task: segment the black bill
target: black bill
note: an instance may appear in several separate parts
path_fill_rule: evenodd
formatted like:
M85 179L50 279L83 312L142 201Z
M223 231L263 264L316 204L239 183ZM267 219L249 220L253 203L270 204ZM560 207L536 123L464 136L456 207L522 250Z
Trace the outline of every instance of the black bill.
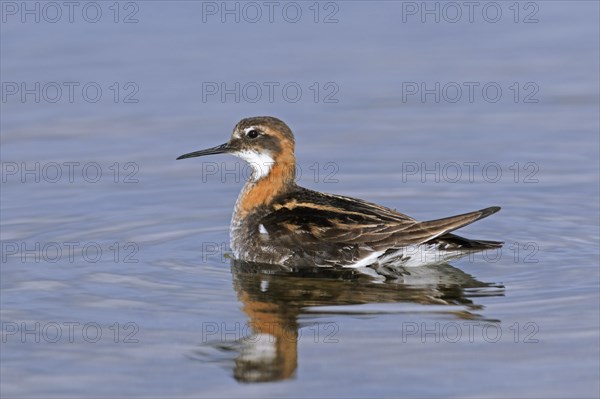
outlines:
M210 155L225 153L230 150L229 143L226 143L221 145L214 147L206 149L185 154L178 157L177 160L195 157Z

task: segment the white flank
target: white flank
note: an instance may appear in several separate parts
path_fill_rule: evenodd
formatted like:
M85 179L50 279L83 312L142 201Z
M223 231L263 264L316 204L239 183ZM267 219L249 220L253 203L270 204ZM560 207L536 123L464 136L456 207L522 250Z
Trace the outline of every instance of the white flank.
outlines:
M364 258L363 258L355 263L346 266L344 267L354 268L358 268L368 266L374 263L385 251L378 251L372 253Z
M263 153L247 150L234 152L233 155L237 156L245 161L249 163L253 170L252 180L257 181L264 177L268 175L272 166L274 162L273 158L267 153Z
M431 265L443 263L449 260L466 255L466 252L456 251L448 251L437 245L425 244L426 245L413 246L405 248L403 254L406 258L402 265L404 267L417 267L427 265Z
M362 268L377 263L381 265L387 265L401 267L418 267L426 265L431 265L443 263L447 261L468 255L468 253L463 251L448 251L437 245L426 244L422 245L410 246L402 248L385 256L381 256L387 251L380 251L374 252L352 264L344 266L351 268Z

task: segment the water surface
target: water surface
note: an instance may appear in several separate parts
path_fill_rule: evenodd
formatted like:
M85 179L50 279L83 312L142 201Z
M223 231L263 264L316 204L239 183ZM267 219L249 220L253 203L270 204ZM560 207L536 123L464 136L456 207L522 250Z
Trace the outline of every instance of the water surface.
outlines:
M80 95L50 103L51 94L7 97L1 104L2 210L1 316L2 320L1 393L7 397L125 396L234 397L324 396L329 397L597 397L599 392L599 227L598 4L594 2L535 2L537 23L523 23L525 3L515 24L510 4L502 2L503 18L495 24L478 17L473 23L403 19L403 2L338 2L333 9L321 3L319 23L314 22L310 3L300 3L305 17L295 24L284 21L234 22L203 14L203 2L137 1L136 23L114 23L109 3L101 3L105 18L98 21L21 22L9 15L1 27L1 81L33 86L56 82L97 83L104 93L96 103ZM503 211L462 230L466 236L507 242L501 254L461 259L451 265L409 270L398 280L382 282L349 272L307 270L294 273L234 263L228 257L228 227L233 205L244 180L245 165L228 156L175 162L177 155L225 142L238 119L263 113L283 118L296 133L300 183L314 189L359 197L397 209L418 219L434 219L499 204ZM251 95L206 96L206 88L225 83L228 88L256 83L296 84L304 93L296 103L279 93L271 102L265 94L255 103ZM402 97L410 87L435 88L494 82L503 92L496 103L480 94L451 103L452 94ZM337 23L322 23L325 13L336 10ZM120 21L135 9L121 3Z

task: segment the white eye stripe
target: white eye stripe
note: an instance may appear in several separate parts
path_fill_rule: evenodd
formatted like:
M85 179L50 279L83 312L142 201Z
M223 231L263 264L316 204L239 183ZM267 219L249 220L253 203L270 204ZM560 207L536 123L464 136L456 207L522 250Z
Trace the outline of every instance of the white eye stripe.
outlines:
M236 132L234 132L234 136L238 138L242 138L242 137L247 135L251 130L256 130L260 132L260 130L255 126L251 126L244 129L243 130L243 131L236 130Z

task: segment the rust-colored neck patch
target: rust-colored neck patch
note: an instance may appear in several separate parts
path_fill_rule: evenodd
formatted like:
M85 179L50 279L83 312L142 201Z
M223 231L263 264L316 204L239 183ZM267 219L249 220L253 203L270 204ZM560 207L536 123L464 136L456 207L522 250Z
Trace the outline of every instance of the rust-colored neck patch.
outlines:
M295 184L295 165L294 147L293 143L287 140L281 140L281 149L274 157L274 162L268 174L256 181L249 181L244 188L236 205L236 209L237 217L243 217L257 207L270 204L274 198L292 188Z

